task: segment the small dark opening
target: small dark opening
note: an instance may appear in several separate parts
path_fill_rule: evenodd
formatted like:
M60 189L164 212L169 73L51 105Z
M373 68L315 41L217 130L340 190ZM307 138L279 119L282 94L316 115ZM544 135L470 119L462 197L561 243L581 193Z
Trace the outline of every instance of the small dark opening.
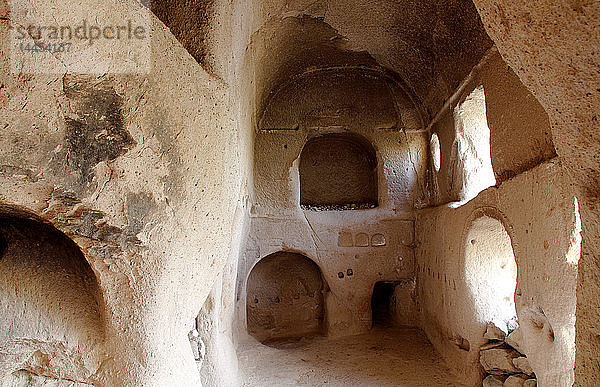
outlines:
M372 317L372 326L389 327L393 325L394 297L393 297L395 288L398 283L391 281L382 281L376 283L374 287L371 301Z

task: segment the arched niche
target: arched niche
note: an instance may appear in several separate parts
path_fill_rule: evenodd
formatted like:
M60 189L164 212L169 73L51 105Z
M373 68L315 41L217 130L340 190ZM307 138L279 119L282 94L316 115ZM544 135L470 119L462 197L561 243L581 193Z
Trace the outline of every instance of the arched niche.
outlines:
M325 310L323 292L325 285L320 269L314 262L302 254L282 251L271 254L264 258L256 264L250 273L247 282L247 297L246 304L248 333L261 342L266 343L284 339L295 339L320 334L323 330L323 322Z
M466 282L474 304L477 320L483 324L492 321L499 327L506 331L510 322L516 320L516 312L514 296L517 277L517 267L510 237L502 222L495 218L484 215L473 220L470 225L466 234L464 251L465 257L465 274Z
M60 340L75 345L96 343L104 339L104 325L102 321L102 298L100 288L95 274L79 248L70 238L50 224L24 211L0 205L0 311L0 336L4 339L23 337L50 342Z
M341 126L357 130L402 130L411 131L424 129L424 114L418 100L397 76L383 70L353 66L319 68L292 77L278 85L272 90L262 110L259 111L259 130L266 131L297 130L302 127L311 128Z
M300 205L307 207L321 207L327 209L342 209L369 208L377 206L378 201L377 170L377 158L375 150L369 142L360 136L348 133L339 134L335 133L319 136L308 141L301 152L299 164L300 186Z

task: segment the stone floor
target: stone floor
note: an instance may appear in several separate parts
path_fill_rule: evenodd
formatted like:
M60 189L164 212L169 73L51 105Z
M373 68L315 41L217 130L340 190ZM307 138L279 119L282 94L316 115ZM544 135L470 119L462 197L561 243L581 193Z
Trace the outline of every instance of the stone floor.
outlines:
M331 340L321 337L299 342L278 344L277 348L263 345L256 342L243 344L238 353L244 386L427 386L461 386L421 331L414 329L389 329L377 328L367 334Z

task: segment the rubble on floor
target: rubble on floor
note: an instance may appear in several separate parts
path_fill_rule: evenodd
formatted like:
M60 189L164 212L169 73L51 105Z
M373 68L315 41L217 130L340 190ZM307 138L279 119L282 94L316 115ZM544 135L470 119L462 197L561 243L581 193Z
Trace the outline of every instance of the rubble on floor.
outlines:
M480 347L480 363L487 374L483 381L483 387L519 387L523 386L528 387L535 387L537 383L536 377L524 351L523 346L523 338L522 333L518 326L513 330L507 333L493 323L489 322L484 336L489 342Z
M337 204L301 204L301 208L304 210L319 211L335 211L354 210L371 209L377 207L377 203L366 202L368 203L359 203Z

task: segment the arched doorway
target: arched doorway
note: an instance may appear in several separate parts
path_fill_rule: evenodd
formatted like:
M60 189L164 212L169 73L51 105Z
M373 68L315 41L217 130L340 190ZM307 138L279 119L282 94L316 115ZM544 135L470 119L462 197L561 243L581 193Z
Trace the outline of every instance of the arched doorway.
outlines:
M374 284L371 301L372 321L372 326L387 327L391 327L394 323L395 298L394 295L396 287L399 283L398 281L379 281Z
M248 278L247 285L247 332L263 343L278 340L299 338L321 333L324 314L324 300L323 296L324 282L319 268L313 261L301 254L289 252L277 252L264 258L255 265Z

